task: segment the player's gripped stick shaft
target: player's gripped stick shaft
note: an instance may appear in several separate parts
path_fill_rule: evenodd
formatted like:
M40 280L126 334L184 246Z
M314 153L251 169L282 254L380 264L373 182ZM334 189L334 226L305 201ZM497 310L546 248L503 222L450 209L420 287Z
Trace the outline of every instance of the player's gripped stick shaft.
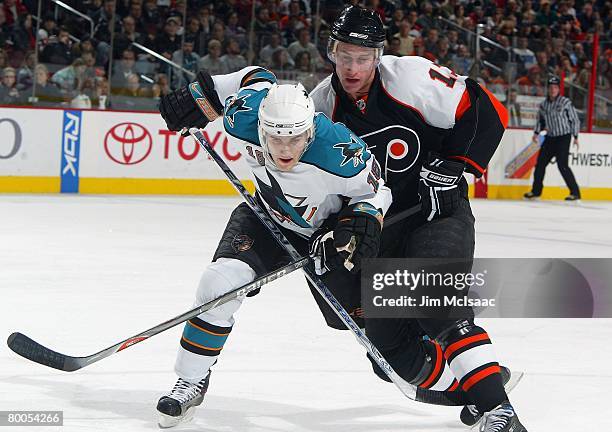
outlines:
M313 270L308 267L302 267L306 277L312 284L345 325L352 332L359 342L367 351L389 378L408 399L431 404L453 406L465 405L467 401L463 392L435 391L420 388L402 379L393 369L354 321ZM196 128L191 128L189 132L223 172L261 222L293 259L300 258L299 254L264 210L259 205L255 199L246 189L242 183L207 141L202 132Z
M11 334L7 341L9 348L19 355L34 362L56 369L68 372L76 371L92 364L178 325L207 311L224 304L238 297L244 296L249 293L308 264L310 260L305 257L300 257L293 262L229 292L204 304L113 345L91 355L80 357L65 355L52 350L42 345L21 333L17 332Z

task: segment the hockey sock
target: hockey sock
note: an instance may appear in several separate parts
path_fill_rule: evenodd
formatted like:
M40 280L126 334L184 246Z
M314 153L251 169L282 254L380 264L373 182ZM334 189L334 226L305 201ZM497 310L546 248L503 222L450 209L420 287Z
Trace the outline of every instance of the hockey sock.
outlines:
M470 326L468 331L454 331L447 335L442 345L444 356L459 384L458 388L466 392L477 408L481 412L489 411L508 398L504 388L499 366L488 334L481 328L477 326Z

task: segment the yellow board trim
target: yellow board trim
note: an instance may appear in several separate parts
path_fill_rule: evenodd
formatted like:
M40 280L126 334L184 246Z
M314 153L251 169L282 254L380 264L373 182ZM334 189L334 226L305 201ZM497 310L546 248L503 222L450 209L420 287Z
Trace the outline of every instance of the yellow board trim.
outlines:
M0 193L60 193L60 177L28 176L0 176Z
M159 194L182 195L236 195L237 193L232 185L226 180L222 179L214 180L210 179L206 180L182 179L152 179L130 178L81 178L79 181L79 193L88 194ZM252 194L254 191L254 186L252 181L248 180L242 180L245 186Z
M221 179L196 180L192 179L148 179L126 178L80 178L79 191L83 194L149 194L190 195L237 195L233 187L227 180ZM0 176L0 193L60 193L60 177L28 176ZM522 199L524 193L530 190L530 185L496 185L488 184L488 199ZM585 188L581 189L582 200L607 200L612 201L612 188ZM554 186L546 186L541 199L562 200L570 193L566 187ZM255 191L253 182L249 180L242 181L251 194ZM470 184L469 191L469 196L474 197L474 187Z
M523 194L531 190L531 186L517 185L494 185L488 184L488 199L523 199ZM607 188L585 187L581 189L581 200L612 200L612 188ZM545 186L542 195L541 199L548 200L562 200L569 195L569 191L566 187L556 186Z

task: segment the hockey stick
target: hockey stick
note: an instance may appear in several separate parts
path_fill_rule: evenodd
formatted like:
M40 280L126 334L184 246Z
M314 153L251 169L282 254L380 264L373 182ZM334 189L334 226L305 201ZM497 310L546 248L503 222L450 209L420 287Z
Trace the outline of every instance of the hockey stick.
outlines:
M406 397L412 400L430 404L456 406L468 404L465 393L459 391L455 392L446 392L434 391L420 388L402 379L358 326L321 280L310 267L302 267L306 277L357 339L360 344L364 347L377 364ZM281 247L295 260L300 258L299 254L272 220L266 211L262 209L253 196L249 193L241 182L208 142L201 131L196 128L192 128L188 131L223 172L251 209L263 224L275 238Z
M19 355L34 362L56 369L69 372L75 371L90 365L173 327L199 315L202 313L242 296L261 287L266 284L307 265L311 259L304 257L298 257L295 261L231 291L217 298L131 337L89 356L81 357L75 357L59 353L44 346L21 333L15 332L8 337L7 343L10 349Z

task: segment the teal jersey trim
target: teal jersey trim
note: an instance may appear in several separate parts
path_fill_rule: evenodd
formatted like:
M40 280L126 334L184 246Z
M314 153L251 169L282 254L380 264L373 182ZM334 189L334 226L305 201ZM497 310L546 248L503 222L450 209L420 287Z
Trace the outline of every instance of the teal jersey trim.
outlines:
M371 156L364 141L353 133L343 123L335 123L322 113L317 113L315 119L315 136L313 142L301 158L301 162L312 165L332 174L346 178L354 177L364 169Z
M230 135L258 146L260 146L258 132L258 112L261 102L268 92L268 89L257 91L250 89L242 89L237 94L226 99L223 118L224 129Z

